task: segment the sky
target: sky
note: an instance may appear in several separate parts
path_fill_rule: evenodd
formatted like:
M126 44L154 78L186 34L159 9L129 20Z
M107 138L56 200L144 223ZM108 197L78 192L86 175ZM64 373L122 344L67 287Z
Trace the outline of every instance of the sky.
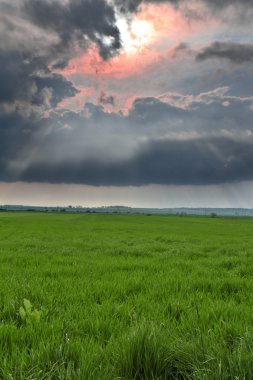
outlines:
M253 6L251 0L13 0L0 0L0 204L61 205L99 206L104 205L123 205L135 207L253 207Z

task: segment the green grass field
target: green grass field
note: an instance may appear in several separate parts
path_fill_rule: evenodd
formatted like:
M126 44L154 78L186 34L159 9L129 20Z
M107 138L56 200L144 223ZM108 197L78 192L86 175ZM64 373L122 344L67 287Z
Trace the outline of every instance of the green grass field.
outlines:
M135 215L108 215L17 213L0 213L0 379L92 379L96 380L127 379L253 379L253 220L192 217L178 217Z

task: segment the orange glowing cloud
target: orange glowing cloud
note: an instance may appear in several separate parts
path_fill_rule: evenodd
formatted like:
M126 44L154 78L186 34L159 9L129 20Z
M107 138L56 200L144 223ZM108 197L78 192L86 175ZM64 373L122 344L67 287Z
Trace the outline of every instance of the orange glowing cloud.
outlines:
M160 55L156 51L145 48L139 49L138 54L134 53L129 53L123 52L109 61L104 61L100 56L97 48L94 44L83 56L72 59L67 68L60 72L65 76L70 76L76 74L81 74L94 77L96 79L109 77L118 79L141 74L147 66L160 59Z
M93 83L90 88L85 89L81 88L79 93L73 98L66 100L60 104L60 107L73 105L77 110L87 101L98 101L100 91L107 91L107 87L110 87L110 80L122 80L132 77L140 77L150 71L150 74L160 66L166 64L175 59L175 47L181 43L186 42L192 37L199 34L200 31L207 27L201 19L190 22L185 16L182 11L166 3L167 4L144 4L138 13L132 17L131 21L119 17L117 23L121 35L122 45L122 50L118 55L106 61L100 56L98 48L95 44L91 44L85 53L73 58L69 63L68 67L61 71L61 74L74 80L76 86L78 87L79 76L88 78L88 82ZM133 98L132 94L126 94L122 92L116 96L120 99L118 105L127 111L130 107ZM198 9L191 9L194 11L202 11ZM148 92L148 88L146 88L146 96ZM201 5L192 4L196 7ZM213 21L209 21L211 26Z
M142 6L141 11L136 17L139 17L146 22L151 23L154 30L154 37L155 42L160 42L165 39L170 43L177 43L184 38L188 37L190 32L190 28L187 21L180 11L167 4L162 4L158 5L152 4L147 4Z
M120 30L123 48L120 54L112 58L108 61L104 61L100 56L96 45L91 45L84 55L72 59L66 69L60 73L66 76L70 76L76 74L80 74L97 77L101 77L124 78L130 76L139 75L151 65L155 63L161 59L165 51L171 48L185 37L189 32L189 26L185 19L179 11L168 5L154 5L150 4L142 7L140 11L132 20L130 25L123 18L118 20L117 25Z
M129 23L123 18L118 18L117 25L121 34L122 45L122 50L120 54L112 58L108 61L104 61L100 56L96 45L91 45L89 49L83 55L73 58L66 69L60 72L64 75L69 76L79 74L90 76L97 78L114 78L119 79L131 76L139 75L147 70L147 68L163 59L171 58L170 51L181 42L185 41L197 33L207 25L200 21L194 21L194 25L185 17L181 11L168 4L162 4L158 5L152 4L145 4Z

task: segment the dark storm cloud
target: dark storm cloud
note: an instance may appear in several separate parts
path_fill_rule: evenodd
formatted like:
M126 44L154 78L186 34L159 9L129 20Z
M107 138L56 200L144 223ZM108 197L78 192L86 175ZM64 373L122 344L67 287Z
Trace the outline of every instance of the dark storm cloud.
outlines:
M114 2L120 11L120 12L124 13L129 12L137 12L141 4L148 3L156 3L154 4L169 3L175 5L179 4L179 3L184 0L114 0Z
M103 162L99 160L88 160L77 163L62 162L55 165L32 164L22 175L19 179L23 181L34 182L34 181L56 183L74 183L94 185L117 186L138 186L151 184L196 185L207 185L253 179L253 143L241 142L234 141L230 139L220 138L218 139L199 139L183 141L153 141L141 147L139 152L135 156L128 160L118 162L110 163Z
M25 14L34 24L57 34L60 39L58 43L53 46L55 52L60 55L70 49L73 45L77 45L81 48L87 47L87 38L97 43L99 47L101 56L106 59L117 53L121 46L119 30L116 25L115 9L104 0L72 0L68 3L64 3L57 0L24 0L24 10ZM64 66L64 61L57 63Z
M209 6L214 8L214 7L218 9L230 6L252 6L252 1L250 0L221 0L223 1L217 0L202 0L203 2L208 4Z
M31 93L34 82L30 77L30 68L24 62L22 55L14 51L10 52L0 51L0 102L11 102L16 99L23 98L23 99L30 98Z
M177 58L180 54L184 53L188 53L188 55L192 53L190 48L189 45L183 42L181 43L175 47L172 55L173 58Z
M25 127L23 118L19 115L15 113L8 114L0 111L0 160L6 160L6 162L14 158L15 159L19 154L19 147L23 145L27 141L27 137L23 131Z
M187 0L116 0L114 1L121 11L122 12L136 12L139 8L141 4L150 3L159 4L164 3L168 3L176 6L183 5L187 5ZM217 0L201 0L202 2L210 7L210 9L217 10L231 6L247 7L251 7L252 5L252 0L221 0L223 1Z
M214 42L209 46L205 48L201 52L197 54L196 59L198 61L202 61L213 58L226 59L232 62L239 64L241 63L253 61L253 44L246 44L230 42Z
M44 88L51 89L53 89L52 95L51 104L54 107L64 99L62 98L66 98L75 96L78 92L78 91L71 82L67 81L62 75L52 73L47 75L34 77L34 80L38 89L37 96L39 103L41 102L41 92L42 92ZM34 101L36 101L36 97L34 97Z
M12 162L21 163L23 159L29 157L32 151L43 144L44 138L51 130L51 125L57 122L58 119L54 119L54 115L49 119L40 119L36 112L32 113L27 118L22 112L18 112L18 107L22 107L17 103L15 111L9 109L8 107L0 109L0 159L6 163L5 172L11 163Z
M115 99L113 95L109 95L107 94L103 91L102 91L99 98L99 103L103 105L115 105Z
M119 113L106 113L101 106L96 106L89 102L80 113L63 110L54 113L48 118L28 122L22 117L4 120L4 114L1 115L0 126L0 153L1 181L14 181L87 184L91 185L136 186L151 184L200 185L214 184L253 179L253 159L252 98L237 98L226 95L227 89L223 88L194 97L169 94L170 98L166 103L154 98L137 98L129 114L125 116ZM168 101L180 103L182 106L171 105ZM233 136L228 139L223 133Z
M67 80L61 75L52 73L46 68L44 72L38 73L42 66L35 61L29 61L29 54L23 54L13 51L8 52L0 50L0 103L8 103L12 104L18 101L27 102L28 108L30 104L44 104L44 98L43 93L46 88L52 90L51 105L55 106L65 98L73 96L78 92L71 82Z
M56 68L65 67L71 58L85 51L91 42L97 44L102 58L108 59L118 53L121 47L119 31L116 25L116 9L111 3L104 0L25 0L9 3L0 0L0 181L15 181L88 184L121 186L155 184L212 184L252 179L253 149L253 99L226 95L230 88L221 88L198 95L163 94L159 99L153 97L139 98L134 101L128 115L118 112L106 113L103 105L114 105L115 99L109 90L97 96L99 105L89 103L79 112L55 108L63 100L76 95L78 91L70 81L55 72ZM251 61L250 45L235 43L217 43L208 47L199 54L197 60L204 60L212 57L225 58L237 63ZM115 0L119 10L126 13L136 12L141 1L127 1ZM175 50L175 56L190 51L186 44L180 44ZM218 1L210 2L209 6L218 9ZM170 1L177 6L182 1ZM150 1L145 2L161 3L166 1ZM245 81L249 82L250 76L245 76ZM235 1L229 4L243 4ZM225 0L222 6L229 5Z
M104 0L73 0L66 2L55 0L22 0L10 3L0 0L0 107L7 104L9 108L16 112L22 102L22 113L29 114L32 105L38 106L37 111L41 113L47 108L54 107L64 99L74 96L79 92L72 83L59 74L54 73L54 69L65 67L74 55L84 51L91 41L97 44L102 58L107 59L117 53L121 46L120 41L119 31L115 24L116 20L114 7Z
M194 96L184 96L177 94L165 94L159 99L151 97L147 98L139 98L134 101L132 108L129 112L129 120L131 124L136 125L155 126L162 125L162 131L166 130L169 131L173 130L179 134L183 131L195 132L203 134L208 133L219 133L223 128L233 132L245 129L251 129L252 125L253 110L252 108L253 98L245 98L235 97L227 95L229 87L225 87ZM180 128L177 126L181 124Z
M141 4L143 3L143 0L115 0L114 2L120 11L121 13L132 12L136 12Z
M26 34L21 30L19 35L20 41L16 39L16 31L15 24L10 21L7 27L3 28L7 36L0 38L0 106L7 103L10 105L20 101L24 104L26 101L28 109L31 104L43 105L45 100L45 89L50 89L51 93L52 107L67 97L74 96L77 92L72 83L64 78L62 75L52 73L47 66L48 60L47 53L43 56L44 49L40 44L40 37L36 47L33 45L34 41L29 41ZM0 12L2 9L2 5L0 2ZM1 28L1 19L0 26Z
M146 122L148 121L152 122L161 119L169 117L181 117L184 115L186 116L187 112L183 109L161 101L159 99L152 97L148 97L144 98L137 98L133 103L132 109L130 111L130 117L142 121Z

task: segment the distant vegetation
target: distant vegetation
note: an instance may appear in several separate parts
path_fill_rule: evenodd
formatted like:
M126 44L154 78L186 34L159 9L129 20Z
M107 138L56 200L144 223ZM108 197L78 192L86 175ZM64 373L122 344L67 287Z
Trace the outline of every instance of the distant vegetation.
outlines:
M84 213L116 214L135 214L158 215L170 215L185 216L190 215L209 216L213 217L220 216L240 216L253 217L253 209L237 208L167 208L135 208L117 205L113 206L90 207L74 206L70 205L67 207L62 207L58 206L52 207L15 205L0 205L0 211L19 211L54 212Z
M25 213L5 212L0 214L0 379L40 380L44 379L95 380L128 379L145 380L186 379L253 379L253 219L219 218L134 215L112 215L57 213Z

